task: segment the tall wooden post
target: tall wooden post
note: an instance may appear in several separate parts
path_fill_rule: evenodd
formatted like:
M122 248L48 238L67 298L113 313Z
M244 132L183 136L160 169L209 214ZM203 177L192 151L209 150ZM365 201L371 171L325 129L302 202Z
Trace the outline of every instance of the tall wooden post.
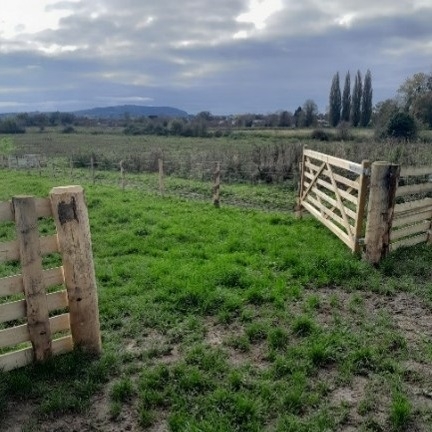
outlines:
M397 189L400 171L400 166L383 161L377 161L372 164L370 184L370 190L367 216L365 259L372 264L377 265L381 259L387 255L389 251L390 235L394 211L396 189Z
M27 324L31 342L33 347L34 360L40 362L47 360L52 354L51 333L48 308L42 270L42 260L38 230L36 207L34 198L27 196L21 196L12 198L15 218L17 237L19 245L23 282L26 301L26 306Z
M221 177L221 173L220 162L217 162L214 174L213 195L213 205L218 208L220 207L220 195Z
M158 162L159 181L159 191L162 196L163 196L165 192L164 177L164 172L163 159L159 157Z
M64 278L69 300L70 321L72 337L75 345L88 352L101 353L101 342L99 318L97 288L93 260L90 231L87 208L85 202L83 188L80 186L54 187L50 193L52 211L57 230L58 242L63 261Z

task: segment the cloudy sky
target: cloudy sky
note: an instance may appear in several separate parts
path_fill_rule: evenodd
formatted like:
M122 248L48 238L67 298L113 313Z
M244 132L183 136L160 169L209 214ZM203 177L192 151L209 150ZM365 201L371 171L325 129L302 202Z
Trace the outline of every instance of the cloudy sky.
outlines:
M2 0L0 11L0 112L71 110L99 106L130 104L176 107L194 113L204 110L217 114L254 112L267 113L283 109L293 111L307 99L315 99L321 111L326 109L331 81L335 72L339 71L343 80L346 71L365 73L369 67L373 78L374 102L393 96L404 79L416 72L432 72L432 0L102 0Z

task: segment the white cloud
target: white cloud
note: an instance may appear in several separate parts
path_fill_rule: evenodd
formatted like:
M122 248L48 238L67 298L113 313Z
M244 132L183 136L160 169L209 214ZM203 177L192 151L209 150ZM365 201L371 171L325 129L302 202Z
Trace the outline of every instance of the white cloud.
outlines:
M67 7L60 9L49 8L59 2L52 0L45 0L41 1L27 0L13 0L11 1L3 1L1 6L0 31L0 37L8 39L13 39L22 34L33 34L48 29L58 29L60 20L65 17L69 16L72 12Z
M236 17L236 21L242 23L252 23L257 30L261 30L265 29L267 23L266 23L269 17L283 9L283 4L281 0L250 0L249 9L247 12L243 13Z

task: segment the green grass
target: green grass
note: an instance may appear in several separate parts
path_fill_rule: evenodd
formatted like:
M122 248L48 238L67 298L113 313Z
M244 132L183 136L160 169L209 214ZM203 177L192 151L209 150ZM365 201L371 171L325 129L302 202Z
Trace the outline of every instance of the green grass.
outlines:
M92 359L79 352L57 357L45 366L30 367L0 375L0 421L8 422L12 415L10 405L33 404L33 420L26 420L43 426L69 413L86 418L89 426L97 414L91 410L95 395L106 395L106 428L116 426L122 431L122 418L131 412L135 427L145 428L161 426L173 431L309 431L342 430L353 424L357 430L401 430L408 427L426 430L432 411L428 405L417 405L416 389L431 386L430 377L419 370L414 384L410 362L432 366L432 350L427 340L416 337L401 324L393 309L398 298L405 299L408 308L412 302L426 315L432 306L430 263L430 248L420 247L397 251L375 269L353 256L341 242L312 218L296 220L291 213L225 206L217 210L208 202L199 202L172 196L163 197L141 190L121 191L114 187L86 185L86 195L89 211L99 296L100 317L104 352L100 359ZM52 186L65 183L60 180L2 171L0 201L22 193L46 196ZM7 225L0 240L5 241L13 237L13 230ZM1 275L11 275L11 266L1 265ZM351 391L355 398L339 396ZM250 186L251 197L258 192Z

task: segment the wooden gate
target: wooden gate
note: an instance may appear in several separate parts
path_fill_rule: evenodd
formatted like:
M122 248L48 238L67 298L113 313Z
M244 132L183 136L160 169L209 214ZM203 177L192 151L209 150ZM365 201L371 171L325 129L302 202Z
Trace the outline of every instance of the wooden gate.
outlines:
M298 205L298 210L305 208L336 235L354 252L359 252L364 239L364 229L365 205L370 173L370 163L366 160L359 164L310 150L305 149L302 158L300 187Z
M49 199L38 199L28 196L13 197L12 201L0 202L0 223L15 224L16 239L0 243L0 263L7 263L13 268L20 269L21 273L0 278L0 370L8 371L34 362L42 362L54 355L71 351L75 345L94 353L100 353L101 347L96 281L94 272L88 216L82 188L78 186L53 188ZM57 234L40 237L39 232L39 218L53 218ZM60 252L63 266L51 269L44 269L42 256Z

